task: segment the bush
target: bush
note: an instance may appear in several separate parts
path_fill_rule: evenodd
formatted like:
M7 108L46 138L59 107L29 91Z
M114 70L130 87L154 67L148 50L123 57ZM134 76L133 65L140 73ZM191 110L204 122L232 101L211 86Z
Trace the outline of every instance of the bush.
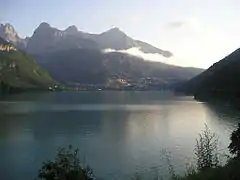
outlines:
M230 153L236 155L238 157L240 157L240 123L238 123L238 129L232 132L232 133L230 138L231 142L229 146Z
M59 149L54 161L48 161L43 163L43 165L39 171L38 178L38 179L45 180L93 180L94 176L92 170L89 166L84 167L81 163L79 159L79 150L77 149L73 149L70 145L67 149L63 148Z
M216 134L211 132L211 130L205 124L205 130L201 133L203 134L199 134L199 139L196 140L195 153L195 154L197 157L197 169L200 171L210 168L213 168L218 166L219 165L219 161L217 149L218 145L218 138Z

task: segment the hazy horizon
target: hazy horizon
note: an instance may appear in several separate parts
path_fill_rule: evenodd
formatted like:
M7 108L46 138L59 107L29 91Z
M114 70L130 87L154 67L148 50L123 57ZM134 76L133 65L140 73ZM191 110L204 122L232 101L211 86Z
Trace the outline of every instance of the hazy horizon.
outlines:
M184 66L207 68L239 47L240 37L238 34L240 27L238 20L240 16L238 9L240 2L233 0L213 0L210 2L206 0L174 0L166 2L162 0L156 0L146 1L142 0L120 1L116 1L104 0L100 2L96 0L81 1L73 0L68 1L58 0L33 2L29 0L10 0L12 1L2 2L0 9L0 22L12 24L21 37L31 36L34 30L38 27L41 22L48 22L50 25L59 29L65 29L71 25L76 25L80 31L92 33L100 33L105 31L114 27L118 27L132 38L144 41L161 49L168 50L174 54L174 58L166 59L169 63Z

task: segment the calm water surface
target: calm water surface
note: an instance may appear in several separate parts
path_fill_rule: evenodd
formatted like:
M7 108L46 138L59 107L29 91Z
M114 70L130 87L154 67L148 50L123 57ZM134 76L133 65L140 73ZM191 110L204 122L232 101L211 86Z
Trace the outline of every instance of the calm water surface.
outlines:
M194 163L194 144L199 132L203 131L205 123L215 132L219 135L220 143L220 149L222 153L227 152L227 147L229 143L229 135L236 128L237 122L237 118L240 114L236 111L227 106L221 105L212 105L195 101L192 97L176 96L169 92L84 92L80 93L74 92L62 92L56 93L19 94L7 97L0 102L0 179L12 180L33 179L37 176L37 171L41 165L42 161L53 158L58 147L65 147L70 144L80 149L81 155L81 159L92 167L97 177L108 180L117 179L130 179L136 173L143 174L148 176L157 173L166 178L168 178L167 163L161 152L163 148L171 153L171 161L175 169L178 173L182 173L187 163Z

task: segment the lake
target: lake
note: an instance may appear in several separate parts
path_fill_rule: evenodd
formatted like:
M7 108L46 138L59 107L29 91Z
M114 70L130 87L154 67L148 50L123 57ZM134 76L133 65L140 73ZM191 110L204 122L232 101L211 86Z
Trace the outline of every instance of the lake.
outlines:
M220 142L219 151L224 154L228 152L227 147L229 144L229 136L236 127L240 113L228 106L224 105L216 105L195 101L192 97L180 96L176 96L170 92L111 92L103 91L101 92L72 92L40 93L17 94L6 97L0 102L0 178L4 180L35 179L42 162L48 159L53 159L57 149L60 147L66 147L71 144L74 148L79 148L82 161L91 166L96 176L102 179L110 180L117 179L130 179L136 174L141 174L144 176L150 176L157 172L162 177L167 179L169 175L167 161L162 152L164 150L168 151L171 157L171 162L178 173L183 173L187 164L195 162L193 149L198 135L204 129L205 123L214 132L218 134Z

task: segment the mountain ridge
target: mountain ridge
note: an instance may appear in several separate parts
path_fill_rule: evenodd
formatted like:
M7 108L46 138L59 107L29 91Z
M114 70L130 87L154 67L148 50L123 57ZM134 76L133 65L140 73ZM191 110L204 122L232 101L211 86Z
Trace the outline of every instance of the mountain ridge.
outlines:
M20 38L13 26L8 23L6 24L15 31L6 31L6 25L1 24L0 29L0 36L6 40L12 43L20 49L27 51L29 53L33 54L49 52L76 48L91 49L105 49L126 50L130 48L137 47L144 53L157 53L167 58L173 56L172 52L165 50L160 49L142 41L133 39L126 34L118 28L113 28L106 31L98 34L94 34L81 31L74 25L72 25L63 30L59 30L58 28L52 26L46 22L42 22L34 31L32 37ZM15 37L13 38L7 38L9 37Z
M233 99L237 100L240 96L240 81L238 77L240 76L240 48L239 48L225 57L221 60L215 63L209 68L205 71L197 76L186 83L185 91L188 93L194 94L196 99L201 100L211 101L212 100L221 100L219 99L232 101Z

